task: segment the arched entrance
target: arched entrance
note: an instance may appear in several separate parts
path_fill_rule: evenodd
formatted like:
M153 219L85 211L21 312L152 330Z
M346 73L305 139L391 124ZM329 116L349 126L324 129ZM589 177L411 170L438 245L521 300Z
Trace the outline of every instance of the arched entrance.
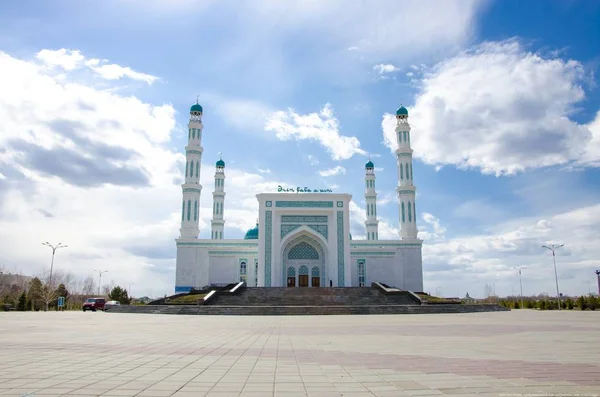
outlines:
M321 287L321 276L325 273L325 252L322 245L319 240L308 232L304 231L293 237L285 246L282 253L283 273L285 276L284 285L291 287Z

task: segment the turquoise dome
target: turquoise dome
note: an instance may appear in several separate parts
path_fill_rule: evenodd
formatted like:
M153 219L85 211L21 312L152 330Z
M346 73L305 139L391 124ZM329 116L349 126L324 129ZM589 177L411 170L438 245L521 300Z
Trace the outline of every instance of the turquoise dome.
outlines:
M373 162L369 160L366 164L365 167L366 168L374 168L374 166Z
M248 230L244 238L245 239L258 239L259 230L258 228L258 224L255 224L257 225L253 228Z
M197 103L193 105L192 106L190 109L190 113L193 112L198 112L202 113L203 111L203 110L202 106Z
M398 116L403 115L408 116L408 112L406 108L403 106L401 106L401 107L397 109L396 114Z
M225 167L225 162L221 159L217 161L216 164L217 167Z

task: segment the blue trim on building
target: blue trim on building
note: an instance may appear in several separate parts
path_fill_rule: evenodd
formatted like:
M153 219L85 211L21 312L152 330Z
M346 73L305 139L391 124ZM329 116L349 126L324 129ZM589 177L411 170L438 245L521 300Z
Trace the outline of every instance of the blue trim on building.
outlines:
M193 287L194 286L175 286L175 293L189 292Z

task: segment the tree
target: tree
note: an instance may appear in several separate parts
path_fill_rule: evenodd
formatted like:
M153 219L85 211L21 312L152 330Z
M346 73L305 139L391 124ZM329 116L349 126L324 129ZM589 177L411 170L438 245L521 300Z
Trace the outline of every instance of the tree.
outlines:
M96 290L95 282L93 277L92 276L88 276L83 282L82 291L83 295L91 295L95 294Z
M39 309L38 304L41 299L42 292L43 288L43 285L41 281L38 277L31 280L29 287L28 295L28 299L31 303L31 310Z
M65 302L65 304L69 296L69 292L66 288L64 283L60 283L58 287L55 292L56 298L53 303L53 306L58 306L58 298L60 297L64 297Z
M17 305L17 310L20 311L25 311L26 309L26 307L27 299L26 294L24 290L21 295L19 297Z
M118 301L122 304L126 305L130 303L131 299L132 298L129 298L127 290L122 288L118 286L114 286L108 295L108 296L110 300Z
M596 310L598 303L597 305L597 300L595 296L591 295L587 297L588 307L588 308L593 311Z

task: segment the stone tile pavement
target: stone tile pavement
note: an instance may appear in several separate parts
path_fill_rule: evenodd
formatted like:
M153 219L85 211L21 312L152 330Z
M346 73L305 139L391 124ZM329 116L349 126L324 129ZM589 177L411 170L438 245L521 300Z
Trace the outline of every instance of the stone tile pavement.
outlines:
M600 396L600 312L561 311L557 312L513 311L509 312L429 315L277 317L203 316L65 312L31 313L0 313L0 396L152 396L159 397L308 396L312 397L415 396Z

